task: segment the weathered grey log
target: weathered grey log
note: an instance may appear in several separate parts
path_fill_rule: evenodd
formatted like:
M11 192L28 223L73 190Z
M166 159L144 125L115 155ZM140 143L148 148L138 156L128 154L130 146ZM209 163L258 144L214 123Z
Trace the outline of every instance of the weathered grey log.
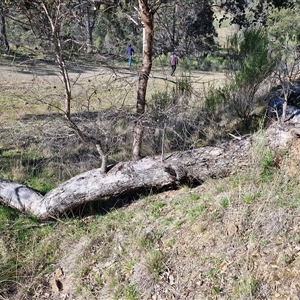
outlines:
M32 214L42 219L47 219L58 216L86 203L144 189L172 187L187 181L194 182L202 182L209 178L224 177L243 169L247 170L251 163L250 155L253 138L260 138L260 135L248 136L221 143L215 146L208 146L193 150L168 154L164 156L147 157L138 161L121 162L115 166L107 173L103 174L100 169L95 169L76 176L61 184L44 196L26 186L0 178L0 202L7 205ZM293 128L284 128L280 125L271 127L265 132L270 148L287 147L291 141L298 134L293 134Z
M0 179L0 202L17 209L23 211L28 211L34 213L39 211L39 207L43 196L36 191L24 185L4 179Z
M147 157L138 161L121 162L114 167L106 174L101 173L101 169L94 169L74 177L58 186L43 197L38 193L26 186L13 182L4 179L0 180L0 201L12 207L34 214L42 219L46 219L60 215L82 204L108 197L121 195L128 192L147 188L149 189L154 188L158 189L177 185L188 180L202 182L208 177L215 177L226 176L238 168L242 168L249 164L248 156L251 145L251 137L248 136L242 139L223 143L217 146L209 146L194 150L169 154L162 160L161 156L151 157Z

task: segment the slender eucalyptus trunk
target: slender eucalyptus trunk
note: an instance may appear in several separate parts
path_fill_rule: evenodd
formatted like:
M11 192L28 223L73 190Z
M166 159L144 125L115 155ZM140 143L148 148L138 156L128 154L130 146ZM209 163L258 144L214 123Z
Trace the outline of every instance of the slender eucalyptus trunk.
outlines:
M92 29L90 13L89 3L86 3L84 8L85 18L86 37L87 53L91 53L92 49L93 41Z
M152 66L152 53L154 33L153 26L154 28L154 18L153 13L150 8L147 0L139 0L139 6L141 17L143 24L144 28L143 53L143 61L142 68L139 75L137 96L136 115L137 119L136 119L134 128L133 147L133 151L132 156L133 160L137 160L141 158L141 152L143 136L143 115L145 111L146 101L146 94L148 81Z
M59 67L64 85L65 93L65 108L64 112L68 125L79 137L79 138L85 142L95 145L96 148L100 156L102 161L101 170L102 173L106 173L108 164L108 155L103 146L101 142L93 137L92 137L85 133L72 121L71 116L71 107L72 93L69 75L64 59L63 50L61 43L60 34L60 28L58 24L52 18L45 4L43 2L42 6L48 18L51 28L52 37L55 50L56 59Z
M174 49L176 42L175 44L176 38L175 39L176 35L176 24L177 8L177 4L174 5L173 16L173 24L172 39L172 46L173 50L172 48L173 52L175 49Z
M10 50L9 42L8 41L6 31L6 20L4 14L3 6L0 6L1 22L1 34L3 42L6 48L6 51L9 52Z
M65 91L65 112L67 119L71 119L71 97L72 97L70 81L69 76L65 62L63 57L63 53L59 36L59 32L55 29L53 29L52 33L55 50L56 57L62 77L64 83Z

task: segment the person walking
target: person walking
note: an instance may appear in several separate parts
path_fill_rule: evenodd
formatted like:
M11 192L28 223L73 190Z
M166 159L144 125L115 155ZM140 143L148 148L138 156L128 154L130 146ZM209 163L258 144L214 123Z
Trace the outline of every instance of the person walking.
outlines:
M132 58L134 53L134 49L132 47L130 43L129 43L126 49L126 53L128 58L128 66L131 67L132 63Z
M170 61L171 71L171 76L174 76L175 71L178 64L179 59L178 58L176 54L175 53L174 51L170 57L170 59L169 63Z

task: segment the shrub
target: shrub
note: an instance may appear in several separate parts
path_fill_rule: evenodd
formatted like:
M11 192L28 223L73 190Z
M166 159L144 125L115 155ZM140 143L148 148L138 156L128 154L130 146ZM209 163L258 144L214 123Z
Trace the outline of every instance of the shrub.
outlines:
M275 166L274 155L273 153L269 151L270 152L265 153L265 154L262 159L261 164L261 170L262 168L260 175L261 180L264 182L271 180L273 176L274 172L276 168Z
M152 94L152 101L151 101L153 105L156 109L163 110L170 106L173 102L173 100L169 94L168 91L164 90L165 91L158 91Z
M177 82L175 92L175 98L182 96L190 97L193 91L193 88L190 76L183 76L177 80Z
M228 73L229 83L224 87L223 91L226 96L227 102L227 107L226 112L232 117L237 117L241 119L248 128L251 122L251 114L259 100L256 96L258 89L264 81L273 71L276 65L276 59L271 56L268 48L269 42L266 32L260 28L249 28L241 33L237 33L228 39L227 44L228 53L230 58L228 68Z

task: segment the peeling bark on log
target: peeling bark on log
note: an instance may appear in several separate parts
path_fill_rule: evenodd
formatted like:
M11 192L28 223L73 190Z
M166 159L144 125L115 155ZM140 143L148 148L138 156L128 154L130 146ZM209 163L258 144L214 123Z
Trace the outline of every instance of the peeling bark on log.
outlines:
M42 219L48 219L52 217L56 217L82 204L102 199L107 197L120 195L132 191L137 191L141 189L172 187L187 181L195 181L202 182L209 177L222 177L227 176L238 169L245 168L249 163L248 157L252 139L250 135L241 139L223 143L217 146L209 146L194 150L181 152L172 153L164 156L163 162L161 156L147 157L138 161L134 161L122 162L113 167L108 173L103 174L100 169L95 169L76 176L61 184L44 196L26 186L3 179L0 180L0 202L10 206L32 214Z

